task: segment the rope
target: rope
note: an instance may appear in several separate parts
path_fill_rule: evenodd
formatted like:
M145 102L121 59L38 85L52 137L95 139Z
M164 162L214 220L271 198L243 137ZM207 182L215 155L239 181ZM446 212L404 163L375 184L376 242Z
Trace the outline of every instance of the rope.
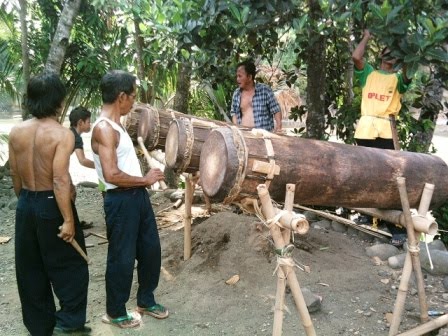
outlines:
M411 253L419 253L420 249L421 248L417 245L413 246L414 245L407 244L408 248L408 251Z
M276 224L284 214L288 213L288 211L284 210L280 210L273 218L266 220L266 225L270 228L271 226Z
M183 160L181 165L177 171L179 173L183 173L188 167L190 163L192 155L192 151L194 143L194 129L192 124L188 119L184 118L180 118L178 122L183 122L185 126L186 140L185 149L183 155Z
M223 204L228 204L232 202L238 195L240 193L242 184L244 180L247 163L247 153L246 146L243 135L238 128L234 126L230 126L230 130L232 131L232 137L234 145L237 151L238 163L238 167L235 179L235 183L229 192L228 196L224 199Z

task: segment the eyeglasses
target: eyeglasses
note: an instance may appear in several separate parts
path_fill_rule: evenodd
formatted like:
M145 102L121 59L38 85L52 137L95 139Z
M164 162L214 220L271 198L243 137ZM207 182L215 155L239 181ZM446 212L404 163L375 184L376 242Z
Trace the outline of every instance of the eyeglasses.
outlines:
M136 94L134 93L132 94L127 94L128 96L133 98L134 100L136 98Z

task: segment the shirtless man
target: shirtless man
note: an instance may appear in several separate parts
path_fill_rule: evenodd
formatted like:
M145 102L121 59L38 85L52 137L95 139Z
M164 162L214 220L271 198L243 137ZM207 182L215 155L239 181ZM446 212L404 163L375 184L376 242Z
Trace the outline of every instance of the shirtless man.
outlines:
M237 69L237 82L239 87L234 92L232 100L231 110L232 122L235 124L252 128L260 128L269 131L281 132L282 128L282 116L280 107L270 87L264 84L254 82L256 70L254 63L248 60L238 64ZM275 130L274 127L274 118L275 120Z
M104 208L106 216L107 237L109 241L106 274L106 312L101 321L122 328L132 328L140 325L140 314L149 315L161 319L168 317L168 309L156 303L153 292L158 284L161 265L161 249L155 217L146 187L164 179L164 173L159 169L152 169L143 177L139 163L130 137L120 122L120 117L129 113L135 101L136 77L124 71L114 70L107 73L102 79L100 85L103 103L101 114L94 124L92 134L92 146L94 162L100 181L105 185L106 193L104 200ZM137 313L128 313L126 307L131 291L135 260L137 260L138 287L137 296Z
M69 172L69 158L73 150L74 140L72 132L58 123L66 92L64 85L55 73L43 73L30 80L27 89L27 107L33 118L17 125L11 130L9 140L9 161L14 190L18 198L16 213L15 251L16 274L24 324L31 335L50 335L54 333L89 332L90 328L85 327L86 317L87 295L89 276L86 262L69 243L75 238L85 252L84 238L72 202L72 187ZM56 311L53 292L59 300L60 310Z

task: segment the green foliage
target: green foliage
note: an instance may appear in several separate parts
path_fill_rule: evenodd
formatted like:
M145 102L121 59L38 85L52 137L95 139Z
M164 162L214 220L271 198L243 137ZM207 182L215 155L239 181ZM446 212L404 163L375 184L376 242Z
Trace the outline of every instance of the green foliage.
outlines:
M444 231L439 231L441 235L441 240L446 244L444 245L448 245L448 201L432 211L432 214L436 220L437 223L439 227L439 228Z
M189 105L195 108L191 110L191 114L196 116L203 117L216 120L223 120L223 115L221 114L226 112L224 108L226 105L226 100L225 91L222 85L218 85L214 91L208 83L204 82L205 83L193 85L191 92Z

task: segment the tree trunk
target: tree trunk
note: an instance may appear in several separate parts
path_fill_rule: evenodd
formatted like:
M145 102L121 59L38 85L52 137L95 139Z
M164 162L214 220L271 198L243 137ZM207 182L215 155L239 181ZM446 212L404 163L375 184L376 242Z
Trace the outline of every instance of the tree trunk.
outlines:
M344 97L344 105L351 105L353 102L354 96L353 85L354 67L354 63L352 59L351 60L351 56L347 63L345 73L345 87L346 89ZM348 50L350 55L351 55L354 49L353 42L350 38L350 36L347 36L347 50ZM350 35L353 29L352 28L352 24L350 24L349 32L348 35Z
M306 123L307 129L307 138L323 139L325 131L325 114L326 104L325 99L326 81L325 40L325 36L319 34L313 31L310 31L308 36L317 37L315 41L311 41L308 50L307 56L308 60L307 75L307 101L308 111ZM308 0L311 30L317 27L318 20L322 19L322 14L318 0Z
M66 0L65 5L62 11L59 19L57 28L53 39L45 66L45 70L53 72L60 74L62 65L66 52L69 42L70 33L79 10L81 2L81 0Z
M173 107L174 111L179 111L183 113L188 114L188 109L189 95L191 76L191 68L190 64L186 63L181 63L179 66L176 89L176 93L174 98Z
M144 47L144 40L140 28L141 19L134 12L134 22L136 47L137 61L137 74L140 81L139 94L140 101L143 103L148 103L147 90L143 84L146 80L145 72L144 55L143 51Z
M23 68L23 91L22 102L26 101L25 100L26 90L30 77L30 64L28 44L27 42L28 38L27 24L26 20L27 12L27 0L19 0L20 6L20 10L21 36L22 62ZM29 117L29 113L26 108L22 108L22 119L25 120Z
M434 128L430 128L426 130L416 132L414 137L414 141L418 144L418 148L423 152L426 153L429 151L434 133L434 131L437 120L439 112L444 108L441 103L443 96L443 87L441 81L437 79L433 79L430 83L428 87L426 87L424 91L427 93L423 99L422 104L423 106L419 118L419 122L423 123L426 120L431 120L434 126Z

